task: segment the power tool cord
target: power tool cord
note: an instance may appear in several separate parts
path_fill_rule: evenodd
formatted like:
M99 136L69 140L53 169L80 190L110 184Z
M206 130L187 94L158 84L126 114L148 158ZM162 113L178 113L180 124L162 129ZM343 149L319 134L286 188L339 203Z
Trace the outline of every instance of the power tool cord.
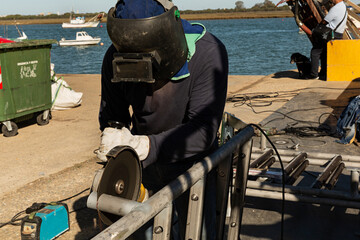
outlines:
M278 157L281 168L282 174L282 192L281 211L281 240L283 239L284 229L284 222L285 204L285 175L283 163L281 159L280 155L277 150L275 146L265 132L261 127L255 124L248 124L258 129L266 138L267 140L271 145L277 156Z
M35 203L30 207L29 207L25 210L21 211L13 216L10 221L2 223L0 223L0 228L10 224L10 225L19 226L22 224L20 223L17 222L20 221L26 217L20 217L21 215L26 214L26 215L33 210L38 210L42 208L44 206L48 204L46 203ZM90 188L87 188L74 195L64 199L57 201L58 202L63 202L78 196L86 191L90 190ZM68 213L72 213L83 209L86 207L82 207L84 208L75 209Z

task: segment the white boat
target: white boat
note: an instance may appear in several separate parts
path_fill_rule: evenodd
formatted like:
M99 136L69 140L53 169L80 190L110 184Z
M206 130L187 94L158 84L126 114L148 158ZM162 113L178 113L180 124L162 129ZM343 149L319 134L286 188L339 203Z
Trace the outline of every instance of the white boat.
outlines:
M70 17L70 21L67 23L62 23L62 28L84 28L93 27L97 27L104 15L104 13L100 13L92 18L88 21L86 22L84 17L77 17L73 19L71 18L71 14Z
M102 39L97 37L95 38L94 38L84 31L82 31L76 33L76 39L74 40L67 40L64 38L62 38L59 42L59 46L75 46L90 45L94 45L98 44L101 40Z

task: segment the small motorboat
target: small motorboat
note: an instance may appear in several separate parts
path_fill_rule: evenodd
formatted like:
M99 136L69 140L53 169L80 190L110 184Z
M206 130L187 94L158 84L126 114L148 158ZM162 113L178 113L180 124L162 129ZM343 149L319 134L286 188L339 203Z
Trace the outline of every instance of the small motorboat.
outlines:
M64 28L82 28L93 27L97 27L100 22L104 16L104 13L99 13L88 21L86 22L84 17L77 17L73 19L72 18L72 14L70 14L70 21L67 23L63 23L62 26Z
M64 38L62 38L59 42L59 46L73 46L90 45L94 45L98 44L101 40L101 38L96 37L94 38L84 31L82 31L76 33L76 39L74 40L67 40Z

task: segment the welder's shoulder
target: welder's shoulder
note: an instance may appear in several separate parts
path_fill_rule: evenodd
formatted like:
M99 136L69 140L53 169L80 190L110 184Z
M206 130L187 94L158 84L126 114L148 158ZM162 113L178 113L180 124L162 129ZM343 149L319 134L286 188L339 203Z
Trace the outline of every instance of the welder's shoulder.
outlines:
M212 48L220 48L225 50L225 46L216 36L209 32L206 32L202 38L196 43L197 47Z

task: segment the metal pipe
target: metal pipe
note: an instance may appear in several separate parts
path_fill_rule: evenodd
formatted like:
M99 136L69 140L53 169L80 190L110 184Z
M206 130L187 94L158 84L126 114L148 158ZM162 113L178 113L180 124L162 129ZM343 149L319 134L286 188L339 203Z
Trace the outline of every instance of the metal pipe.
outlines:
M335 185L337 183L338 179L342 172L345 167L344 163L340 163L340 164L336 169L329 179L327 183L326 182L325 186L327 189L332 189Z
M306 159L307 155L305 152L303 152L293 158L290 162L284 169L285 174L287 175L291 175L292 172Z
M87 202L87 207L92 209L114 214L119 216L123 216L127 214L133 209L141 205L141 203L123 198L118 197L106 194L102 194L98 199L98 197L96 192L92 192L89 196Z
M262 163L270 158L273 154L273 149L269 149L260 156L250 164L250 168L258 168Z
M266 149L267 141L267 140L264 134L262 133L261 132L260 141L260 147L263 151L264 150Z
M171 202L182 194L201 178L210 171L222 161L232 154L235 149L239 146L241 146L251 139L254 134L254 130L251 126L247 126L215 152L196 164L183 174L156 193L145 202L135 208L129 213L118 220L92 239L98 240L101 239L124 239L130 236L135 231L151 219L158 213L166 207L169 202Z
M351 173L351 191L352 195L357 197L358 195L359 197L359 172L356 170L352 170Z
M316 179L311 186L313 188L321 188L326 182L339 165L340 164L342 159L340 155L337 155L336 157L335 155L328 165L324 170Z
M308 160L304 160L306 161L301 162L301 164L295 169L287 180L286 183L287 184L291 185L295 183L295 182L302 173L304 170L305 172L306 167L309 165L309 161Z
M267 169L271 167L275 162L276 161L275 157L272 157L270 158L262 164L261 164L260 168L263 169Z
M330 160L320 159L315 159L307 158L308 161L309 159L309 164L315 166L322 166L326 165L329 161ZM360 163L358 162L354 162L346 161L348 162L344 162L346 168L360 168ZM286 156L281 156L281 159L283 163L287 163L291 161L293 158L294 157ZM252 153L252 159L256 158L261 155L260 154ZM277 156L276 159L278 160Z
M328 160L309 159L308 157L309 163L311 165L322 166L329 162ZM293 157L291 156L281 156L281 159L283 163L288 163L292 161L293 159ZM255 159L261 155L256 153L252 153L252 158ZM275 154L274 156L277 160L278 162L278 158Z
M307 152L307 154L308 158L317 159L329 159L333 158L333 157L338 154L327 153L311 152ZM277 149L280 155L283 156L295 156L299 154L300 153L302 152L297 151L285 150L283 149ZM360 156L356 155L341 155L343 161L349 161L356 162L360 162ZM263 153L263 152L260 148L256 147L253 147L253 153Z
M320 189L308 188L310 187L294 186L286 185L285 188L285 192L288 193L306 195L315 196L323 198L332 198L342 200L356 201L360 201L360 195L354 197L351 193L343 191L334 190ZM262 190L271 191L282 192L282 186L279 184L273 184L261 182L253 181L248 181L247 187L250 188Z
M360 209L360 202L356 201L350 201L334 199L324 198L313 197L295 194L287 193L285 193L285 197L286 201L297 202L304 202L318 204L323 204L342 207L353 208ZM247 189L246 196L253 197L267 198L269 199L282 200L282 193L278 192L274 192L261 190L251 189Z

